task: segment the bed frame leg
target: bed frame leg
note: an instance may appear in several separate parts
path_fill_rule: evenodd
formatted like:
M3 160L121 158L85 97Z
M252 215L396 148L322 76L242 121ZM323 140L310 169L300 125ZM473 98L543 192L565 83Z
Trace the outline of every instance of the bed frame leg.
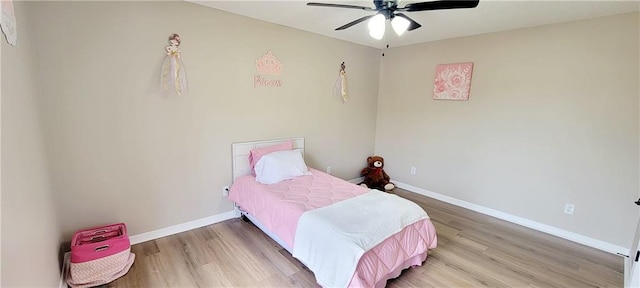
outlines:
M243 214L241 217L241 219L245 222L250 222L250 220L246 217L247 216Z

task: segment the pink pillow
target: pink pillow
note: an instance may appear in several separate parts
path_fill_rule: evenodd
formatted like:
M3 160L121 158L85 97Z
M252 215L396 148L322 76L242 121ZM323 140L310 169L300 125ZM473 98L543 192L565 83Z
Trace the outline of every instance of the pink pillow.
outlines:
M286 142L272 146L253 149L250 151L249 160L252 173L255 175L254 167L257 162L264 156L268 154L276 151L289 150L293 150L293 143L289 138Z

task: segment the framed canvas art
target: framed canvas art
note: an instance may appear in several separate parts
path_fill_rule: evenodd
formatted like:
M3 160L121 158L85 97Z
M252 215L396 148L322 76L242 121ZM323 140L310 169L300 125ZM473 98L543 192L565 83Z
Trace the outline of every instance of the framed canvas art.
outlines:
M433 93L433 99L440 100L458 100L465 101L469 99L471 80L473 68L473 62L468 62L464 63L442 64L436 66Z

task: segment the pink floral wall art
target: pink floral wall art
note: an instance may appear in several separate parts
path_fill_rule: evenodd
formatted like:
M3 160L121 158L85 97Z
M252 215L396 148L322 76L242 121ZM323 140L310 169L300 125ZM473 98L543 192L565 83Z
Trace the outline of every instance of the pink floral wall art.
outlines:
M433 99L440 100L458 100L465 101L469 99L470 88L473 68L473 62L468 62L464 63L442 64L436 66L433 93Z

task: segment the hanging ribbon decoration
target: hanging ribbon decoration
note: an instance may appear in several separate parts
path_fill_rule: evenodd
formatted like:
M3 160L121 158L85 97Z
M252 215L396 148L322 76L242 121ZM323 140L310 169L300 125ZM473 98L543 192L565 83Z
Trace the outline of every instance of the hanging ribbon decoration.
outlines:
M167 92L169 91L174 92L179 96L185 94L187 90L186 74L180 55L181 50L179 48L181 42L179 35L174 33L169 38L169 43L170 45L165 48L167 56L164 61L162 66L161 83L163 91Z
M346 103L348 99L347 87L346 68L344 62L342 62L338 77L335 84L334 89L334 93L336 97L342 98L344 104L345 103Z
M5 35L6 40L10 45L15 46L17 41L17 24L14 11L13 0L2 0L0 3L0 28Z

